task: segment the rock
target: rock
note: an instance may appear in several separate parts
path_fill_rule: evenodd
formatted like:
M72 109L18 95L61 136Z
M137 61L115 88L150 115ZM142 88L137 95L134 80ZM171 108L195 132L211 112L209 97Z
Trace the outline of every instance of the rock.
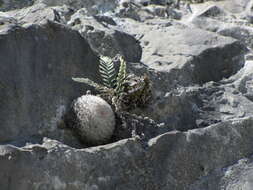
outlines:
M209 6L203 10L200 11L202 12L197 13L197 15L195 16L202 17L223 17L228 15L228 13L226 13L226 11L221 8L220 7L215 5L210 5L212 6Z
M249 3L252 0L229 0L231 1L226 1L222 2L223 7L227 10L235 14L243 13L247 7Z
M191 4L191 6L195 8L196 7L197 9L200 8L212 5L214 5L218 6L235 15L243 14L244 13L246 8L248 4L251 0L228 0L230 1L224 0L216 0L212 1L208 0L194 0L197 1L202 1L201 4L195 4L197 5Z
M189 130L188 132L182 133L177 132L165 134L150 140L149 145L151 148L149 158L155 158L152 163L152 164L156 166L155 171L155 178L165 184L162 189L187 189L189 186L200 178L209 174L210 172L228 165L232 164L241 158L252 154L251 148L252 146L249 133L250 133L252 125L252 119L243 118L239 120L233 120L217 124L201 129ZM157 165L158 161L160 164Z
M1 14L0 19L0 25L2 30L7 30L12 28L16 26L17 26L18 22L15 18L9 17L8 15L4 15L2 16ZM3 27L4 26L6 27Z
M247 20L251 23L253 23L253 1L250 1L247 5L245 15Z
M90 18L84 15L83 14L83 9L82 9L72 16L68 24L74 29L79 31L84 38L88 41L92 49L96 52L105 56L114 57L118 54L123 55L127 61L133 62L137 62L141 60L142 51L141 47L138 41L132 36L124 32L118 30L114 27L116 23L114 22L112 18L104 16L102 20L101 17L97 16Z
M164 123L171 130L175 130L185 131L190 129L206 127L212 124L226 121L235 118L249 117L253 115L252 86L249 78L242 80L238 80L235 84L240 84L239 81L241 81L241 89L245 93L240 93L237 86L229 84L224 85L217 83L208 83L202 87L193 87L179 88L169 92L155 101L145 109L135 110L135 113L145 115L155 120L155 121ZM247 88L243 87L244 84Z
M24 0L20 1L12 0L0 0L0 11L8 11L10 10L23 8L29 6L31 6L34 2L36 0Z
M105 0L91 0L87 1L79 0L38 0L35 2L39 3L43 3L47 5L48 6L60 6L65 5L70 6L76 10L83 8L87 8L85 9L90 13L88 14L96 15L94 14L109 12L114 10L118 4L117 1Z
M79 85L73 82L70 78L83 76L96 80L98 68L98 60L86 41L82 38L78 32L71 30L65 26L48 21L41 25L35 24L28 24L23 27L19 25L5 24L0 26L0 55L2 67L0 74L1 87L0 96L1 101L0 108L0 121L1 125L0 136L0 142L10 142L19 139L19 140L36 135L46 136L58 139L64 141L65 135L65 130L60 130L57 126L61 125L61 119L66 109L73 99L81 95L88 87L81 89Z
M119 4L121 5L125 3L132 4L130 3L135 4L141 6L141 5L150 3L150 0L119 0Z
M186 18L186 22L184 22L188 25L192 25L199 28L214 32L225 27L230 27L234 25L236 19L235 19L234 15L229 12L224 8L215 4L210 4L212 5L207 5L203 7L199 7L195 10L193 15L192 15L188 18Z
M226 25L225 23L220 20L212 18L206 17L193 17L189 20L187 20L186 24L192 26L205 30L212 32L216 32L220 29L222 29L224 25Z
M105 143L109 141L114 131L115 127L115 118L114 113L110 105L106 101L99 97L91 95L84 95L75 100L72 106L70 111L66 117L67 126L75 131L78 136L82 142L87 143L93 145L97 145Z
M202 109L197 106L198 100L197 95L193 93L184 91L176 90L169 93L169 92L163 97L158 98L145 108L143 109L137 109L132 112L140 115L147 116L151 118L160 123L164 123L168 130L178 130L183 131L191 129L198 128L197 122L196 122L199 118L199 109Z
M151 0L151 3L154 4L163 5L175 3L178 1L176 0Z
M253 47L253 43L252 39L253 35L253 29L251 27L243 26L231 26L229 27L224 27L218 30L217 32L222 35L225 36L229 36L234 38L240 41L246 45L248 47L252 49Z
M136 137L146 142L152 138L153 138L164 133L169 131L169 129L162 123L158 124L153 120L147 117L143 117L128 113L129 112L118 112L120 113L116 113L116 127L112 138L114 142L117 141L124 139L131 138L136 138Z
M149 5L151 6L147 6L146 9L147 10L155 16L168 18L177 19L177 20L181 19L182 15L182 13L178 11L177 10L170 7L158 5Z
M0 12L0 56L1 60L0 85L0 189L19 190L33 189L38 190L120 190L157 190L252 189L252 168L253 142L253 87L251 11L251 0L235 0L219 1L195 0L191 2L168 0L125 0L121 1L101 0L38 0L30 5L27 0L15 4L11 1L2 0L4 12ZM90 87L73 82L72 77L86 77L99 83L98 66L98 54L113 57L117 54L124 56L127 61L127 73L136 78L125 83L125 91L140 92L147 88L148 96L140 96L142 101L122 98L127 105L132 103L129 113L117 112L115 118L108 104L102 101L111 116L111 127L104 122L105 118L89 103L75 102L71 112L71 104L76 97L81 97ZM143 82L135 86L136 79L150 79L147 84L152 84L152 89L143 87ZM90 147L98 144L106 144L102 146Z
M135 20L138 21L142 22L148 19L150 19L154 18L154 11L153 13L146 8L143 8L139 6L135 6L131 4L128 4L121 7L120 6L116 13L116 16L122 18L130 18ZM163 12L162 15L165 16L165 12Z
M217 33L224 36L228 36L236 39L240 41L246 45L247 47L252 48L251 36L252 34L252 28L250 27L248 22L243 21L238 18L245 18L241 16L236 16L232 14L218 6L214 5L210 5L209 7L203 8L198 9L195 14L191 16L192 17L185 22L188 25L192 25L199 28Z
M159 17L175 19L177 20L181 19L182 15L182 11L180 10L175 9L174 7L168 6L160 5L156 3L156 4L147 3L146 6L140 6L142 5L128 3L128 4L121 7L120 6L116 13L116 16L122 18L130 18L140 22L143 22L150 19L154 19L155 17Z
M237 74L232 77L231 77L229 82L233 82L234 85L236 89L240 92L247 98L252 101L253 101L253 86L252 82L253 74L253 64L252 60L248 60L250 61L246 61L245 67L240 70Z
M9 17L14 18L17 20L20 25L33 24L45 24L49 21L57 22L59 23L63 22L63 19L56 10L53 9L55 8L49 8L44 4L35 4L35 5L25 8L8 12L7 13Z
M187 132L174 132L166 133L150 140L146 146L136 139L127 139L108 145L77 150L62 144L62 143L45 138L43 144L30 145L20 148L10 147L10 145L0 146L0 163L1 167L0 174L0 182L2 188L12 190L21 189L19 190L34 189L59 189L63 190L76 189L88 190L93 189L104 190L119 189L126 190L130 189L147 190L159 190L163 189L172 190L176 189L181 190L186 189L200 178L209 174L218 169L232 164L241 158L250 156L252 153L253 120L248 118L244 118L240 120L229 121L211 126L206 128L191 130Z
M172 130L177 129L175 130L185 131L191 129L205 127L209 126L209 125L225 121L234 118L241 118L247 116L249 117L253 115L253 97L253 88L251 80L252 78L252 65L251 61L247 61L246 64L239 72L228 79L217 82L210 82L205 84L200 87L198 86L178 87L172 90L165 92L166 85L164 83L164 87L162 81L168 81L162 73L157 73L153 70L147 69L144 65L136 64L131 64L128 66L130 70L129 72L137 73L141 75L145 73L149 75L151 80L153 83L153 99L148 106L142 109L137 109L133 111L134 113L152 118L157 122L165 123L166 127Z
M202 84L209 81L218 81L225 77L226 78L237 72L243 65L243 55L245 52L246 48L240 43L231 38L227 38L215 35L215 34L192 28L189 28L185 26L170 26L165 29L159 28L161 29L150 28L150 30L145 32L145 36L141 40L143 48L143 52L142 61L151 68L159 72L164 72L168 73L168 77L171 77L171 85L173 84L173 80L179 84L186 85L192 83ZM154 38L154 36L159 36L159 38ZM231 55L235 55L232 59Z
M121 141L110 146L95 147L90 149L85 149L75 150L60 143L59 142L46 139L42 146L47 150L46 154L37 153L29 147L24 147L22 150L16 149L15 154L2 154L0 157L1 166L0 177L1 175L0 183L4 189L10 188L10 190L18 188L22 190L29 188L32 189L36 188L41 189L59 189L63 190L76 189L83 189L87 190L94 189L109 189L116 188L125 189L146 186L144 179L142 174L131 168L134 167L143 168L144 166L143 158L144 154L140 144L131 139ZM20 168L18 171L11 174L10 172L15 170L12 166ZM138 178L138 183L132 184L131 182ZM25 180L23 176L29 176L30 180ZM34 167L37 167L34 173L30 173ZM10 178L17 182L12 181L8 182ZM117 170L111 170L113 166ZM46 166L48 163L51 167L50 168ZM10 164L8 168L5 164ZM33 162L34 158L37 162ZM30 164L26 166L27 162ZM94 173L97 176L93 176Z
M161 22L159 25L156 19L153 22L149 21L148 24L137 24L133 21L127 22L128 30L136 36L140 35L140 39L143 50L142 62L147 65L139 65L132 71L138 76L147 72L153 84L153 102L146 111L141 110L136 113L146 115L155 120L169 124L173 128L181 130L192 128L196 125L195 121L198 116L196 116L195 105L196 100L182 94L169 95L171 90L181 86L190 86L196 84L202 85L209 81L218 81L229 77L238 71L243 65L246 48L242 43L231 38L223 37L206 31L166 22ZM230 55L236 55L233 59Z
M248 158L245 158L240 160L236 163L230 166L225 168L219 169L208 176L206 176L201 179L191 186L190 190L203 190L201 189L210 190L218 190L223 189L236 190L240 189L247 190L251 190L253 186L253 169L252 171L253 166L252 157Z

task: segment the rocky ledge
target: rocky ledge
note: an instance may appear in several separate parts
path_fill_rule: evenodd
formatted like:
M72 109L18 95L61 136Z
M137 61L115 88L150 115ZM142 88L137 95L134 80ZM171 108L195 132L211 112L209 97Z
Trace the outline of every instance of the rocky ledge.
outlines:
M253 145L253 58L252 49L253 24L252 0L191 1L141 0L124 1L98 0L85 1L79 0L35 0L15 1L0 0L0 58L1 62L0 81L0 189L7 190L141 190L253 190L253 172L252 167ZM94 89L86 85L81 85L73 81L71 77L87 77L96 82L100 82L99 71L99 55L113 57L119 54L127 60L127 72L136 76L146 75L152 83L152 98L146 106L132 110L116 117L116 124L112 137L107 143L99 146L91 146L82 142L65 123L65 116L71 106L73 101L90 90L95 93ZM119 122L117 118L121 118L125 122Z

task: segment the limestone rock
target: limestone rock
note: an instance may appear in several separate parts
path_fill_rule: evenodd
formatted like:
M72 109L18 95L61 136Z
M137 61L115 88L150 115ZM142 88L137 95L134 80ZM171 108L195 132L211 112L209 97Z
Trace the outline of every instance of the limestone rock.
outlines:
M127 190L131 189L136 190L182 190L187 189L200 178L208 175L220 168L231 165L241 158L248 157L252 154L252 149L253 121L249 118L245 118L238 120L233 120L211 126L201 129L190 130L187 132L172 132L163 134L152 139L145 146L136 139L127 139L108 145L77 150L56 141L45 138L41 144L30 145L19 148L8 145L0 145L0 183L2 188L11 190L44 189L56 189L67 190L71 189L84 190L96 189L101 190L107 190L116 189Z
M218 1L196 0L191 5L182 0L179 4L174 0L128 0L124 1L100 0L37 0L33 5L26 0L14 4L14 0L2 0L0 9L8 12L0 12L0 182L0 189L9 190L45 189L51 190L195 190L252 189L253 121L253 89L252 17L252 0L222 0ZM115 127L106 124L104 114L96 110L96 106L85 101L75 105L75 113L72 106L72 120L67 120L72 101L81 96L89 89L95 94L95 90L85 85L72 82L71 77L86 77L99 83L101 79L98 73L98 54L112 57L119 53L127 59L127 73L149 78L152 85L152 98L147 105L116 116ZM108 104L103 104L111 117L110 125L114 123L114 116ZM91 135L99 138L88 139ZM101 146L91 147L98 144L106 144Z
M36 24L41 25L45 24L49 21L61 23L62 21L63 23L63 19L59 14L54 8L48 7L44 4L35 4L35 5L21 9L8 12L7 13L9 17L14 18L19 22L17 23L21 25L25 25Z
M247 20L251 23L253 23L253 1L250 1L247 5L246 10L246 14L245 12Z
M247 98L252 101L253 99L253 86L252 82L253 76L253 61L251 60L249 60L245 62L245 67L240 70L237 74L230 78L231 82L233 81L233 83L236 89L240 92Z
M20 1L12 0L0 0L0 11L7 11L17 9L23 8L31 5L36 1L34 0L24 0Z
M226 11L221 8L220 7L215 5L212 5L207 7L203 10L202 10L194 16L205 17L223 17L227 16L228 12L227 14Z
M82 9L77 12L77 13L73 15L68 23L72 28L79 31L82 35L89 43L92 49L96 52L105 56L113 57L119 54L123 55L127 61L133 62L137 62L141 60L142 51L141 47L138 41L132 36L122 31L117 30L115 21L111 18L106 16L102 17L96 16L92 17L88 17L84 14L84 10Z
M146 142L152 138L162 134L171 130L167 127L166 127L164 123L157 123L153 120L147 117L143 117L128 113L129 112L118 112L120 113L116 113L116 125L115 130L113 136L113 141L117 141L123 139L131 138L135 138L136 137L145 142Z
M247 190L251 190L253 187L253 170L252 155L251 157L242 159L240 160L236 163L228 167L223 168L215 171L211 174L202 178L197 182L190 187L190 190L203 190L201 189L210 190L218 190L223 189L236 190L240 189Z
M251 0L229 0L231 1L227 1L221 2L224 8L229 11L235 14L242 13L247 9L248 5L249 4Z
M243 43L248 47L251 49L253 48L253 39L252 41L253 33L253 29L251 27L243 26L229 26L231 27L226 27L220 28L217 32L220 34L224 36L229 36L241 41Z
M90 1L84 0L86 1L82 0L37 0L36 3L43 3L47 5L48 6L59 6L66 5L70 6L76 10L80 9L85 7L89 13L95 15L95 14L109 12L114 10L118 4L117 1L107 0L88 0Z
M196 121L198 117L196 104L199 100L179 92L171 96L171 90L181 86L202 85L207 82L212 81L219 81L224 78L228 78L240 70L244 63L244 55L247 49L242 43L232 38L224 37L206 31L188 27L184 25L175 24L159 20L150 21L146 24L142 24L131 21L127 22L128 30L137 36L140 35L140 39L143 50L142 62L146 64L136 64L133 69L132 64L130 66L135 74L142 74L147 73L153 83L153 101L147 110L139 110L139 114L147 115L155 120L167 123L172 128L183 130L196 127ZM232 59L231 55L236 55Z
M61 123L61 119L68 105L72 102L73 98L80 96L89 87L86 87L82 90L79 85L73 82L71 78L77 76L86 76L92 79L96 80L98 67L98 60L86 41L81 37L79 33L59 24L47 21L42 24L30 24L23 26L11 23L6 23L0 26L0 55L2 68L0 72L1 89L0 94L1 101L0 108L0 121L1 125L0 136L1 142L6 142L38 135L54 137L60 140L64 137L63 132L56 127Z
M143 49L142 62L146 64L150 68L162 73L167 73L167 78L170 77L170 82L167 86L173 86L173 82L183 85L188 85L192 83L202 84L209 81L218 81L223 78L227 78L238 71L243 65L244 57L243 57L246 51L246 47L238 41L234 40L233 38L223 37L213 33L179 24L171 24L162 20L160 24L158 20L150 20L147 24L137 23L133 21L125 23L128 27L127 29L134 35L138 36L142 36L140 40Z

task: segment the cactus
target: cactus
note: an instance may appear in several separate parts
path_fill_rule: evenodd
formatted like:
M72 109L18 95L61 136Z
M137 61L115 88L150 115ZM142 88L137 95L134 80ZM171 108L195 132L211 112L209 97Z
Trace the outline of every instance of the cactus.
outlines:
M97 96L89 95L83 95L73 102L71 109L65 122L69 128L72 128L83 143L90 145L100 145L108 142L113 134L115 126L115 118L114 113L109 104L101 98Z

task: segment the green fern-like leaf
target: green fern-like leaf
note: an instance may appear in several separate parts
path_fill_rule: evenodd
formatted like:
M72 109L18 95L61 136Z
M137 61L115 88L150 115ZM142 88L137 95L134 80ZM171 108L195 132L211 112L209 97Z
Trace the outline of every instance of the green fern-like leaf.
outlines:
M108 88L102 85L98 84L95 82L87 78L72 78L73 81L86 84L93 87L97 90L103 93L104 92L108 91Z
M103 81L103 85L107 87L108 88L115 88L116 82L116 75L113 60L110 58L105 56L101 56L100 59L99 71Z
M116 81L116 94L119 95L124 91L124 84L126 80L127 75L126 72L126 61L122 58L124 57L120 57L120 66L118 74Z

